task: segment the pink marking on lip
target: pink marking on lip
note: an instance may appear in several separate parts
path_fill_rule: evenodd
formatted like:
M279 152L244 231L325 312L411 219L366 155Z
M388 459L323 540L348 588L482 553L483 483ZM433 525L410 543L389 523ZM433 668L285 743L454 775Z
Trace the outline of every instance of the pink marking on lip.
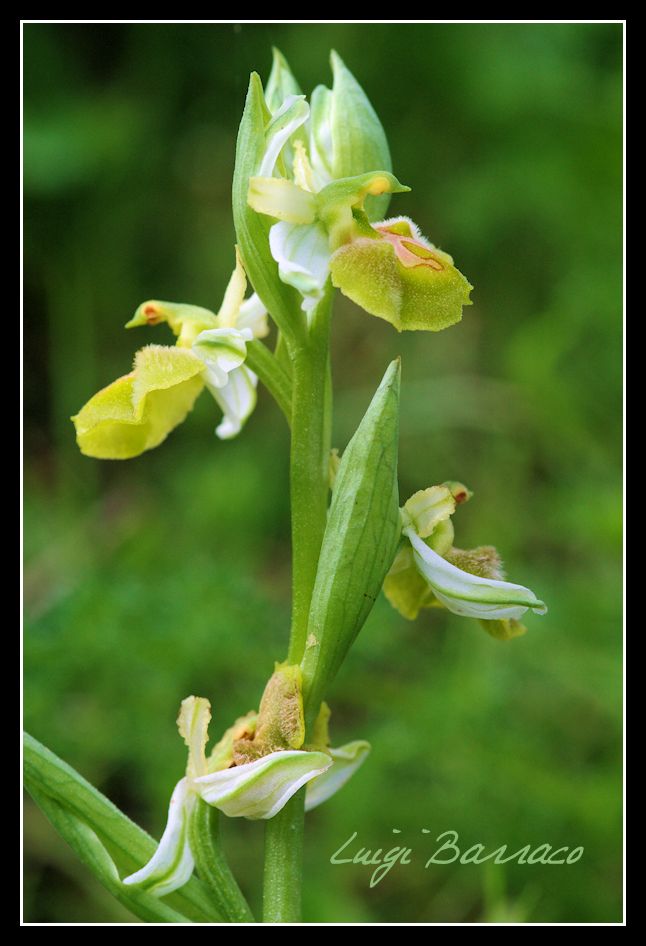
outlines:
M425 266L437 271L441 271L445 268L432 253L427 246L411 237L393 232L387 228L376 227L378 231L386 240L392 244L399 259L405 267L410 268L421 266ZM414 247L417 252L409 248Z

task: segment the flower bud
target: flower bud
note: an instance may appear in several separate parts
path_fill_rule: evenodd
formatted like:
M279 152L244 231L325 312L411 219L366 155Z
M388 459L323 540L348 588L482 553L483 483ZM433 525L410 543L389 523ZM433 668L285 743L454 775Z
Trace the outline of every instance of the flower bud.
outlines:
M292 73L285 56L274 46L272 50L273 56L272 69L265 90L265 102L272 113L276 113L287 97L303 95L299 85Z
M385 132L375 111L362 88L335 51L330 54L334 80L332 90L319 85L311 95L310 151L313 170L321 185L330 180L355 176L379 169L392 171L392 164ZM369 197L365 204L369 220L380 219L386 212L389 201L388 194Z

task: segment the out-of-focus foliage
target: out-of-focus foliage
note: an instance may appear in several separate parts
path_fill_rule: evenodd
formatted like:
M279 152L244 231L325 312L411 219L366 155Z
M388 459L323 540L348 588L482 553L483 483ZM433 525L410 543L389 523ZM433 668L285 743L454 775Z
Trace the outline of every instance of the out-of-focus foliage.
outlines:
M25 25L25 265L26 547L25 726L156 835L162 830L168 796L185 764L174 724L180 700L192 692L212 700L215 732L257 704L264 682L285 649L289 608L288 439L284 421L266 395L238 441L217 442L213 404L206 398L161 448L127 463L103 463L79 456L69 418L99 387L128 370L134 349L147 342L171 343L163 326L136 336L121 329L140 302L152 296L216 307L234 262L230 194L236 132L250 70L269 73L271 44L281 47L305 90L328 80L327 51L335 47L368 92L389 135L395 173L414 191L393 201L392 213L410 213L434 243L450 252L476 289L461 324L437 336L396 333L339 297L334 318L335 445L344 448L390 359L403 357L400 481L402 497L439 481L458 478L474 490L474 499L456 515L461 546L496 543L514 581L529 584L551 607L546 618L528 618L529 634L505 644L489 638L477 624L433 609L409 624L380 599L331 692L334 744L365 736L373 743L371 758L345 790L308 818L305 916L320 921L614 921L621 916L621 27L617 25L33 25ZM26 920L122 922L130 917L91 881L32 805L26 806ZM467 846L582 845L586 852L575 866L423 866L438 834L451 828ZM356 847L412 846L413 864L396 867L372 890L367 867L329 864L330 855L356 830ZM226 825L232 861L257 906L263 833L256 824L236 820Z

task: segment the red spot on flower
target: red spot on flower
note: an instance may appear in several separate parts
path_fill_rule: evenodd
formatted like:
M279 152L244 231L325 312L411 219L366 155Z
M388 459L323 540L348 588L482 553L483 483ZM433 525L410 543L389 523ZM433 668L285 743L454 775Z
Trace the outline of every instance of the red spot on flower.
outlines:
M143 312L147 322L150 325L158 324L161 320L161 316L156 306L152 304L149 304L144 307Z

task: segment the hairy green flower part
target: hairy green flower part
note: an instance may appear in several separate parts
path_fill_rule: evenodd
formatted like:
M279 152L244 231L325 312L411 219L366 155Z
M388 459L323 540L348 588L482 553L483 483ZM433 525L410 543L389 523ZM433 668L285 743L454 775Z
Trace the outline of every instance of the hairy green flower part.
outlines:
M94 458L119 460L132 458L161 444L171 431L185 419L204 386L204 364L191 352L184 349L152 345L140 350L136 355L133 371L98 392L72 419L76 428L78 445L83 454Z
M446 560L456 567L471 574L484 578L492 578L498 580L504 580L505 574L500 557L495 547L491 546L483 546L470 550L464 550L452 547L444 556Z
M336 52L332 51L330 56L333 73L333 90L320 85L312 92L309 142L312 167L320 186L330 180L355 176L377 168L392 171L392 164L387 140L384 130L374 109L362 88ZM388 191L382 191L383 196L370 196L365 207L370 219L380 219L386 212L389 200Z
M399 331L408 330L440 331L460 321L463 307L472 303L469 297L472 286L454 266L452 257L438 249L422 237L416 225L406 218L400 217L373 225L376 237L360 236L337 248L330 259L330 270L333 284L352 300L368 312L389 322Z

